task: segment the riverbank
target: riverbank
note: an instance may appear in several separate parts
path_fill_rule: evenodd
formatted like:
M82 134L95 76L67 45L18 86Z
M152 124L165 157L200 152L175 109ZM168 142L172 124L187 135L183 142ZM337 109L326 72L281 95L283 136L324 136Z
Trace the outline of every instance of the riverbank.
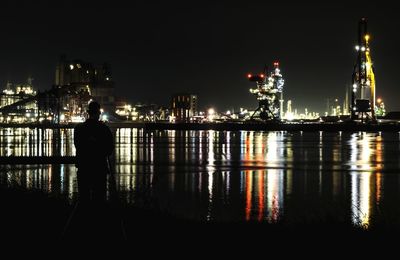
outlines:
M164 212L114 203L109 203L97 209L91 207L68 202L67 198L57 197L37 191L29 191L19 188L11 188L0 187L0 206L1 210L0 219L2 234L3 238L24 241L53 241L57 240L80 241L94 241L98 240L114 242L128 240L146 241L151 243L170 242L173 233L175 242L190 239L198 241L205 237L212 240L221 241L249 238L261 238L263 242L272 241L299 242L306 236L311 236L311 240L320 241L319 239L330 240L340 235L342 243L346 241L372 239L377 241L399 233L398 227L392 227L388 225L373 227L368 231L351 225L334 221L324 220L320 222L309 222L305 220L299 223L287 223L283 220L276 224L253 222L202 222L179 218Z

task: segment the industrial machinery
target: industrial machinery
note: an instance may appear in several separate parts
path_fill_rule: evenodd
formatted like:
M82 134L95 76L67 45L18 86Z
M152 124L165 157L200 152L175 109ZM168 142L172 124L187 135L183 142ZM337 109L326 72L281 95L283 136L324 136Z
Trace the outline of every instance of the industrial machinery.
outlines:
M361 119L361 122L364 122L364 119L372 122L376 120L375 115L375 93L376 89L375 82L375 76L374 69L371 57L370 42L370 36L367 29L367 22L366 18L362 18L359 22L358 29L358 45L356 45L357 57L353 71L352 80L353 86L352 84L351 106L350 104L351 112L351 116L352 120L357 120Z
M281 75L279 66L279 62L274 62L274 68L272 72L268 75L268 71L267 67L264 68L264 72L258 75L248 74L249 81L256 82L256 88L251 88L249 92L253 94L257 97L258 103L258 107L251 116L251 120L257 117L265 121L269 121L273 120L278 121L282 118L283 106L283 90L284 80Z

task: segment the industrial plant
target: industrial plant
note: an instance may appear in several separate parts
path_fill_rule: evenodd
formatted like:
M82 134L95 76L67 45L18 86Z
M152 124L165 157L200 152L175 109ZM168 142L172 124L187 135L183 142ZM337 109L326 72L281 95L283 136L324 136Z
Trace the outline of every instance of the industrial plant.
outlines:
M285 105L284 95L285 80L281 72L280 62L274 61L271 69L266 65L261 73L248 73L247 78L254 86L250 88L250 94L254 95L257 101L255 109L242 107L238 110L218 111L212 107L207 108L203 111L199 109L199 95L192 93L171 93L169 105L165 106L154 104L131 104L116 95L115 87L109 63L96 64L78 59L68 60L65 56L61 56L55 68L55 80L50 89L41 92L34 87L33 78L28 78L25 83L15 84L7 82L5 88L0 94L0 123L5 124L9 123L16 124L24 123L33 124L64 124L75 123L84 121L88 104L91 100L95 100L101 104L103 108L101 120L112 122L154 122L177 123L229 122L250 122L279 123L302 121L306 120L320 123L325 122L341 122L348 121L364 123L374 123L385 114L385 106L381 98L376 99L375 72L371 56L370 35L367 29L367 20L363 18L359 21L358 30L358 43L355 48L357 52L356 61L353 69L351 86L347 90L342 104L338 98L328 98L326 114L310 111L306 108L301 111L293 107L294 102L289 98Z

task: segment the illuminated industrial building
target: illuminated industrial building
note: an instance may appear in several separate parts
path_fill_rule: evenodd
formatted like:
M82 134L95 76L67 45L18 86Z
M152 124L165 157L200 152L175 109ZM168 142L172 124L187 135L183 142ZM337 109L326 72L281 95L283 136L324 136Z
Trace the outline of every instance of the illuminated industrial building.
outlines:
M319 113L311 111L310 112L308 108L304 108L304 113L299 113L298 110L299 109L293 108L293 104L292 100L288 100L287 103L286 113L285 111L283 114L282 120L283 119L287 121L306 120L315 120L320 118L320 117Z
M100 103L105 111L111 113L115 112L115 89L110 70L110 66L106 63L100 66L80 60L74 60L70 61L66 60L65 56L62 56L56 68L55 81L55 86L68 89L71 91L88 95L93 99Z
M18 105L12 108L13 104L22 104L25 100L29 100L36 96L36 92L33 87L32 83L33 79L32 78L28 78L26 83L20 84L16 84L13 88L13 84L7 81L6 87L0 94L0 122L15 123L27 122L31 122L34 118L35 114L37 114L37 106L33 103L26 105Z
M269 76L267 68L264 69L264 73L257 75L248 74L248 79L253 82L256 82L257 86L256 88L251 88L250 93L254 94L257 98L259 104L257 109L254 112L251 117L251 119L258 117L263 120L280 120L283 115L283 90L284 80L280 72L279 63L274 61L274 69Z
M105 112L102 116L102 120L107 120L108 116L119 117L115 113L114 83L112 80L110 69L106 63L100 66L78 60L68 61L63 55L56 66L55 80L54 85L48 90L42 92L33 90L32 79L28 79L27 83L23 84L19 84L12 88L11 84L7 84L6 89L1 93L0 106L0 122L20 123L31 122L65 123L72 122L80 122L84 120L88 104L90 100L95 100L100 103Z
M197 115L197 96L195 95L190 94L186 94L180 93L182 94L176 94L172 97L171 104L171 114L170 121L175 122L190 122L193 117Z

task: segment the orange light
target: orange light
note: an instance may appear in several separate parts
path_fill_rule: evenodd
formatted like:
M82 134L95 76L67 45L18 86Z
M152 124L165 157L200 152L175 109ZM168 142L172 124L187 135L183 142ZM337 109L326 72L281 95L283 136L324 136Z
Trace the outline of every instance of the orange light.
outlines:
M279 62L274 62L274 66L279 66Z
M260 77L263 78L264 78L264 74L260 74Z
M382 101L381 97L380 99L379 97L377 100L377 103L381 103Z
M250 78L253 76L250 74L248 74L247 77Z

